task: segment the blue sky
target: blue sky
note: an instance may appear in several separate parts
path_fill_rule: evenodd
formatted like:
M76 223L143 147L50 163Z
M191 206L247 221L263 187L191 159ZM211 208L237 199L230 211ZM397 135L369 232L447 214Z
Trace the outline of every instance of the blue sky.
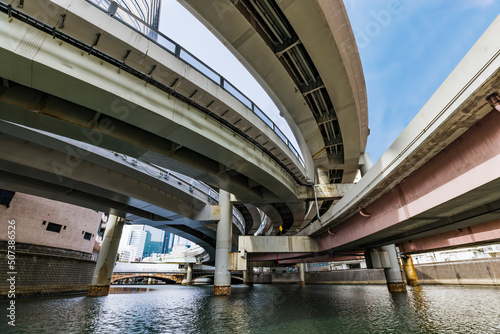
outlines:
M500 13L500 0L401 0L397 1L381 0L344 0L358 45L364 72L368 96L370 133L367 149L374 163L381 156L409 123L493 21ZM391 7L398 2L399 6Z
M370 133L367 149L374 163L382 155L418 112L488 27L500 13L500 1L496 0L344 0L358 45L367 87ZM258 105L283 129L287 125L279 116L276 108L261 88L222 44L174 0L164 0L163 4L160 30L219 72L238 87ZM289 129L283 131L290 137Z

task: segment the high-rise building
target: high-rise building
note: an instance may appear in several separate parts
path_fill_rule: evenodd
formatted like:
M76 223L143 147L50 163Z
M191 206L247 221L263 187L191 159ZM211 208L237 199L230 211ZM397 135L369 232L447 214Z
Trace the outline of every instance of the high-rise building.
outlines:
M152 38L157 38L157 33L145 25L148 25L158 31L160 11L161 0L121 0L117 1L103 0L87 0L105 10L113 13L111 14L133 28L147 35ZM119 5L119 9L113 9L117 4Z
M160 8L161 0L120 0L119 2L121 6L127 8L130 12L139 17L144 21L156 29L158 29L159 22Z
M130 243L128 243L132 246L135 246L136 250L136 255L135 260L141 260L143 255L145 242L146 242L147 232L143 230L144 226L145 225L139 225L138 224L137 229L133 229L130 236Z
M118 251L119 257L119 261L122 262L134 262L136 258L136 247L134 246L128 245L123 247Z
M163 253L165 237L166 232L164 231L150 226L144 225L144 230L147 234L143 253L142 258L145 258L151 256L151 254L155 253L159 254Z
M118 252L120 255L119 261L128 262L133 262L141 259L144 249L144 245L146 241L147 232L144 229L144 225L125 225L123 228L122 234L119 245Z
M120 262L130 262L139 261L146 258L151 257L153 253L160 254L167 254L171 253L175 246L177 250L190 248L195 245L195 244L188 240L181 237L147 225L124 225L118 250Z
M165 233L164 241L163 245L162 254L167 254L171 252L173 248L175 239L175 235L167 232L168 233Z

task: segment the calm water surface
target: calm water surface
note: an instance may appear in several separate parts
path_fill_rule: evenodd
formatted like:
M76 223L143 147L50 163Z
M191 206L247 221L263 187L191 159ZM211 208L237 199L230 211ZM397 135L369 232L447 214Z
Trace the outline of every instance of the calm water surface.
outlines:
M7 305L5 300L0 302L3 311L0 333L212 333L401 333L500 333L500 288L488 287L456 287L426 286L419 288L409 288L408 293L390 294L385 286L287 285L277 285L233 286L231 297L212 297L212 286L168 286L137 286L113 288L113 293L106 297L92 298L79 296L71 297L57 297L16 300L16 328L6 326L5 309Z

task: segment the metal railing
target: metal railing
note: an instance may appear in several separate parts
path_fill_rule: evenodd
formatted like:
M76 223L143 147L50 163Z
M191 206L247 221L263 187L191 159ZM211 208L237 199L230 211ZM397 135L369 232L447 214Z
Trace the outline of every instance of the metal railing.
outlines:
M165 50L192 67L230 94L249 109L270 128L275 132L278 136L288 147L292 153L299 161L305 169L305 164L301 156L291 142L270 118L250 99L222 76L188 51L168 37L138 17L118 4L118 9L112 17L135 31L156 44ZM108 14L108 9L111 2L107 0L85 0L89 3Z

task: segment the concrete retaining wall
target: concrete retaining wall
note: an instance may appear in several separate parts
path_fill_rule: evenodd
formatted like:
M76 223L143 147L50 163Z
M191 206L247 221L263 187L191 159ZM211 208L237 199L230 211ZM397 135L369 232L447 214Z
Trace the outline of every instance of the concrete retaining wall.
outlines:
M493 258L489 259L483 259L464 261L445 262L433 264L425 264L415 265L415 269L420 283L425 284L446 284L469 285L500 285L500 258Z
M305 273L306 284L386 284L386 281L383 269L352 269L350 270L343 270L324 272L311 272Z
M42 246L16 243L15 262L15 297L29 297L47 295L78 293L86 293L91 282L96 262L91 260L91 254ZM11 271L8 267L6 242L0 242L0 272L6 274ZM0 282L0 298L6 298L10 290L10 282L3 278Z
M297 273L273 273L272 275L272 279L271 283L274 284L283 284L298 283L299 281L299 274Z
M421 284L439 284L462 285L500 285L500 258L493 258L489 259L484 259L465 261L461 261L427 264L415 265L417 275ZM386 282L383 269L355 269L353 270L343 270L327 272L311 272L305 273L306 284L385 284Z
M307 284L385 284L386 282L383 269L374 269L370 270L362 269L357 269L353 270L343 270L327 272L305 272L305 279ZM254 275L254 283L259 284L290 284L299 283L299 273L264 273L259 275Z
M270 273L260 273L262 274L258 274L254 275L254 281L252 281L256 284L271 284L272 282L272 274Z

